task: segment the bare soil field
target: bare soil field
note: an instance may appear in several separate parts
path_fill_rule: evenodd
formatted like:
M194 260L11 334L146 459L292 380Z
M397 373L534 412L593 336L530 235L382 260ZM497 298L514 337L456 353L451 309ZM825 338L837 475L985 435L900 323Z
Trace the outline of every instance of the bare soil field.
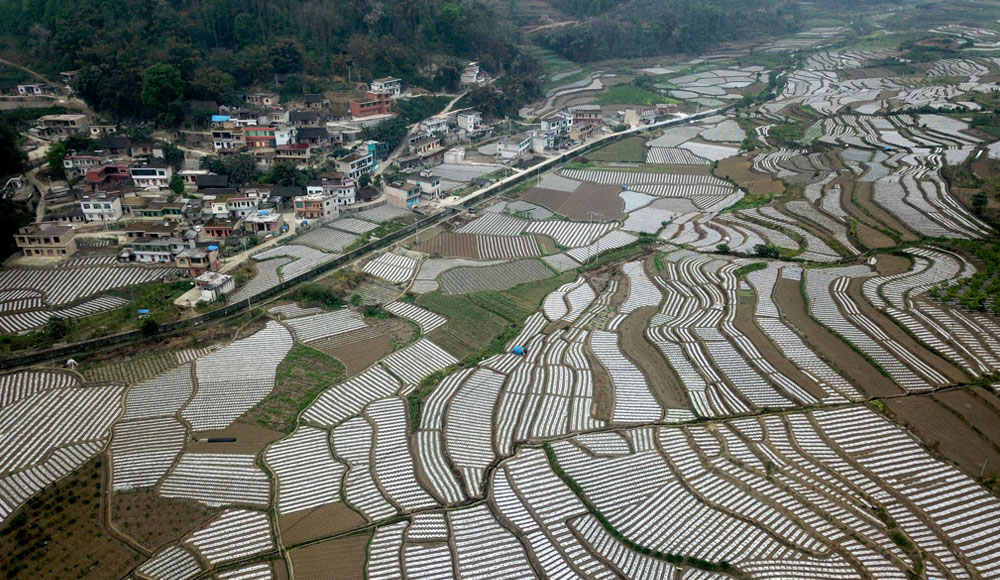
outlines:
M548 255L557 253L560 251L552 238L539 234L531 234L535 239L539 246L543 255Z
M379 333L368 338L355 342L344 344L330 348L317 347L343 363L346 368L346 377L353 377L366 369L380 359L392 352L392 339L387 335Z
M459 234L448 232L444 232L418 244L415 250L433 255L439 255L443 257L457 257L473 259L480 259L479 246L477 236L469 234Z
M847 292L861 312L874 322L891 337L901 344L904 348L943 374L953 382L963 382L969 379L966 374L946 360L923 347L916 340L893 321L872 306L864 298L860 287L865 279L852 279L847 288Z
M739 300L735 322L736 328L748 338L770 364L783 374L802 388L818 399L822 399L825 395L818 386L801 372L788 358L784 356L756 324L753 316L754 306L752 299L741 295Z
M325 353L297 342L277 368L275 387L261 402L243 416L243 421L254 423L273 430L289 433L295 428L295 419L300 411L313 401L325 388L346 378L345 365L335 358Z
M927 445L955 464L972 477L978 477L986 461L985 475L1000 472L1000 449L997 444L976 432L964 418L958 416L951 410L942 406L935 398L929 395L915 395L906 397L887 399L885 403L895 419L911 430Z
M92 460L73 473L28 501L26 505L0 532L0 572L5 578L33 580L66 578L122 578L144 559L141 554L118 540L102 527L102 460Z
M894 231L899 233L903 241L914 241L918 239L916 235L911 232L880 206L873 201L872 196L872 183L860 182L856 182L855 198L855 204L862 208L865 213L882 223L886 227Z
M284 433L253 424L247 423L241 419L225 429L219 430L200 431L195 434L196 439L219 438L236 438L236 442L216 443L211 443L195 441L189 443L186 451L190 453L243 454L256 454L263 450L266 446L284 436Z
M176 541L192 530L206 524L220 512L216 510L211 510L193 502L165 499L156 494L151 487L144 489L114 493L111 507L112 521L119 530L152 552L165 544Z
M595 418L606 421L610 421L614 407L614 387L610 375L590 349L589 345L584 349L593 374L594 387L593 406L592 413Z
M1000 410L995 405L1000 404L1000 399L992 392L980 387L967 387L937 393L933 396L939 403L959 414L983 437L995 445L1000 445ZM998 465L996 470L1000 472L1000 465Z
M751 171L752 164L747 154L720 160L713 174L731 180L754 195L765 195L769 194L779 196L785 192L785 186L783 182L774 179L769 175L762 174Z
M775 286L773 300L788 322L805 334L805 342L821 357L870 397L898 395L903 392L896 384L840 339L810 317L808 313L797 281L779 278Z
M292 574L299 578L339 580L364 580L365 576L366 548L371 534L363 533L316 544L288 551L291 562Z
M364 525L365 519L342 502L338 502L280 517L278 523L284 545L294 545L324 537L340 534Z
M624 207L624 201L617 195L621 190L620 186L596 184L592 183L583 183L574 192L566 192L537 188L532 188L520 196L526 201L543 206L557 213L574 220L585 221L591 219L591 212L601 214L605 220L616 220L625 218Z
M683 385L667 363L666 360L656 347L646 339L645 332L651 317L658 312L658 308L649 306L637 309L628 315L622 322L618 329L621 337L621 347L623 352L646 376L651 392L665 409L676 408L689 409L691 405Z
M880 276L890 276L903 273L909 270L913 263L905 257L891 254L876 254L876 259L875 268Z
M871 249L875 249L890 248L896 245L892 238L863 223L857 223L855 227L856 237L859 243L866 248Z

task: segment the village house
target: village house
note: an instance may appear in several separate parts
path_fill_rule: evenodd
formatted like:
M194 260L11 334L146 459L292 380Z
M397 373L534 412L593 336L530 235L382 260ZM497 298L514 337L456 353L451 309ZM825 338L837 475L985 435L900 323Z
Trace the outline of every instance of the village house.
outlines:
M364 153L356 152L335 161L336 170L347 178L356 180L362 176L371 172L374 168L374 156L370 153Z
M43 95L47 92L47 87L45 84L37 83L19 83L17 86L17 92L19 96L34 96Z
M280 95L276 93L266 92L259 92L245 95L244 100L246 103L257 106L268 107L272 107L277 106L280 102Z
M75 152L63 158L63 165L65 174L68 179L76 179L84 177L89 169L99 166L105 163L110 163L110 158L105 157L103 158L96 155L77 155Z
M256 235L277 235L281 232L284 225L284 220L282 215L276 211L268 210L259 210L244 217L244 229L250 233Z
M172 175L172 168L166 164L158 165L144 165L129 167L129 173L130 177L137 187L146 188L166 188L169 184L170 179Z
M569 108L569 112L572 114L574 124L585 123L598 123L602 122L602 110L600 106L595 104L584 104L575 106Z
M518 159L525 155L530 149L532 141L531 135L515 135L513 136L505 137L500 140L497 147L497 155L503 160L513 160Z
M332 142L333 138L325 127L304 127L297 130L296 135L296 141L298 144L321 145Z
M78 203L87 222L96 221L117 221L123 217L123 211L121 203L122 194L115 192L97 192L92 194L84 195Z
M101 138L98 144L99 149L114 157L123 157L128 155L131 140L126 136L109 135Z
M332 195L325 193L313 193L302 196L298 196L294 198L293 204L296 220L323 219L335 217L339 214L339 205L336 198Z
M19 94L18 89L18 82L13 80L0 79L0 96L14 96Z
M82 114L59 114L55 115L46 115L38 118L38 128L40 135L51 138L66 137L83 132L89 133L89 124L87 116Z
M562 111L555 111L542 117L541 122L541 131L552 131L559 132L567 130L572 127L575 118L572 114Z
M214 302L220 299L222 296L231 292L235 289L235 280L233 276L213 271L209 271L201 274L194 279L195 286L201 290L200 302Z
M319 112L313 110L301 111L295 110L297 111L290 111L288 117L288 122L296 127L320 127L324 122Z
M218 270L219 266L218 246L210 246L206 248L199 247L191 248L186 248L175 255L176 266L180 271L183 276L191 278L197 277L206 272Z
M211 238L227 238L233 235L241 224L239 220L235 220L228 218L222 218L214 217L204 224L203 229L204 235Z
M77 249L73 227L43 223L41 224L33 224L20 228L15 236L15 242L17 247L21 248L25 256L46 256L67 257L76 253Z
M130 246L131 254L134 260L140 262L145 263L168 264L174 262L174 256L182 251L186 248L184 242L181 238L173 237L167 238L139 238L133 241Z
M396 182L385 186L387 204L397 207L411 209L418 205L421 192L420 186L414 183Z
M152 238L157 239L174 237L177 233L177 225L166 222L158 223L137 221L129 224L125 230L125 240L133 240L143 238ZM127 203L123 199L123 206Z
M476 111L459 112L456 118L457 125L459 129L472 133L479 131L482 127L483 117L481 113Z
M307 108L317 110L323 109L329 107L330 103L329 99L324 98L323 94L306 94L304 97L304 103Z
M128 165L123 163L107 163L101 166L89 168L86 172L86 181L94 190L108 186L126 183L131 179Z
M401 79L390 77L381 78L373 80L370 84L370 89L372 93L386 93L392 98L396 98L402 95L402 83Z
M390 93L386 92L379 92L367 91L365 100L357 101L351 101L349 104L351 114L353 118L358 119L375 116L392 115L392 97Z
M243 148L246 143L243 133L243 129L228 122L221 126L215 127L212 131L213 147L215 151L220 153L237 151Z
M243 134L247 147L252 148L273 148L276 146L275 127L249 126L244 128Z
M463 85L479 85L484 84L487 80L486 75L482 73L480 66L478 62L467 62L464 66L463 71L461 75L460 80Z

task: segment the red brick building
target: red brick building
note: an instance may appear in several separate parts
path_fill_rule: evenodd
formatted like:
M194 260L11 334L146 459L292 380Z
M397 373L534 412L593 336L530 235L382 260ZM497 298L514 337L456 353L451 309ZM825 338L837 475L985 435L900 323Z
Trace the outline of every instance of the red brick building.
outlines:
M366 95L367 100L361 101L350 101L350 112L354 118L362 118L371 116L392 114L391 100L392 96L390 92L376 92L368 91Z

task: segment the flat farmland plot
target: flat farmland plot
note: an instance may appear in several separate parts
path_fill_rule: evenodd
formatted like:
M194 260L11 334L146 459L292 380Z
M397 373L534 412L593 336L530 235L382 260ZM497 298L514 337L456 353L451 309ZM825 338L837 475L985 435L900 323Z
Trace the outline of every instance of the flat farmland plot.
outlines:
M265 513L250 510L234 509L225 512L208 526L191 535L184 543L198 552L200 556L213 565L246 557L274 549L274 544L268 519Z
M270 485L267 477L261 469L255 465L255 456L249 455L192 454L188 453L182 456L177 464L159 487L159 494L166 498L189 499L211 507L220 507L233 504L263 506L268 505Z
M519 261L480 268L472 268L462 267L449 270L442 274L438 279L443 292L447 294L465 294L473 292L490 290L494 291L505 290L519 284L552 277L553 273L550 269L537 260L523 260Z
M334 460L326 431L310 427L300 427L293 435L271 446L266 455L267 462L278 478L278 512L283 515L340 501L340 484L346 469L344 465Z
M297 340L301 342L307 342L366 328L368 327L359 313L348 309L343 309L332 312L328 312L292 319L284 323L291 328Z
M334 229L330 227L323 226L317 227L295 238L296 242L325 252L338 253L358 237L354 234Z
M471 234L459 234L448 232L443 232L417 245L415 249L428 254L452 257L475 259L480 258L479 245L479 236Z
M550 209L554 212L575 220L599 219L603 221L620 219L624 215L622 211L623 203L618 194L621 190L620 186L591 183L582 183L574 190L569 192L537 188L530 189L521 196L524 200L541 205ZM592 217L591 212L601 215Z
M363 271L376 277L395 283L402 283L408 281L413 275L418 260L410 257L389 253L385 253L365 264Z

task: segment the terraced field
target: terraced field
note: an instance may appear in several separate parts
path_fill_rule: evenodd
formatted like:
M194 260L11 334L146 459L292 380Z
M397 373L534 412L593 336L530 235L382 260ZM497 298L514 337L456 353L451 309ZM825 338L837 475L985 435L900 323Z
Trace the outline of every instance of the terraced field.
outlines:
M599 578L696 580L1000 579L1000 549L995 530L1000 511L1000 317L946 295L945 284L988 286L994 267L953 240L995 240L996 230L958 199L950 180L956 167L989 153L973 110L948 111L991 87L1000 65L974 51L1000 39L986 28L935 26L934 33L969 40L954 54L907 66L890 65L903 52L887 49L810 49L842 37L843 28L818 28L759 47L763 52L803 51L801 63L783 72L774 98L735 114L718 114L632 137L629 160L581 160L541 175L537 187L499 208L457 216L419 244L400 243L359 266L378 282L379 308L358 305L334 310L283 303L269 307L241 338L209 350L163 350L69 370L38 368L0 375L0 520L18 527L78 470L106 458L102 500L110 498L118 534L142 536L145 553L117 576L149 580L291 578ZM331 260L337 243L398 212L376 207L257 255L258 276L236 296L245 297ZM769 80L769 70L721 56L663 71L664 92L707 108L730 102ZM0 290L0 317L55 304L41 283ZM592 92L612 76L591 74L552 93L552 99ZM353 346L378 351L345 365L324 354ZM155 529L153 513L176 507L171 530ZM551 239L543 259L535 235ZM70 269L113 267L81 262Z

